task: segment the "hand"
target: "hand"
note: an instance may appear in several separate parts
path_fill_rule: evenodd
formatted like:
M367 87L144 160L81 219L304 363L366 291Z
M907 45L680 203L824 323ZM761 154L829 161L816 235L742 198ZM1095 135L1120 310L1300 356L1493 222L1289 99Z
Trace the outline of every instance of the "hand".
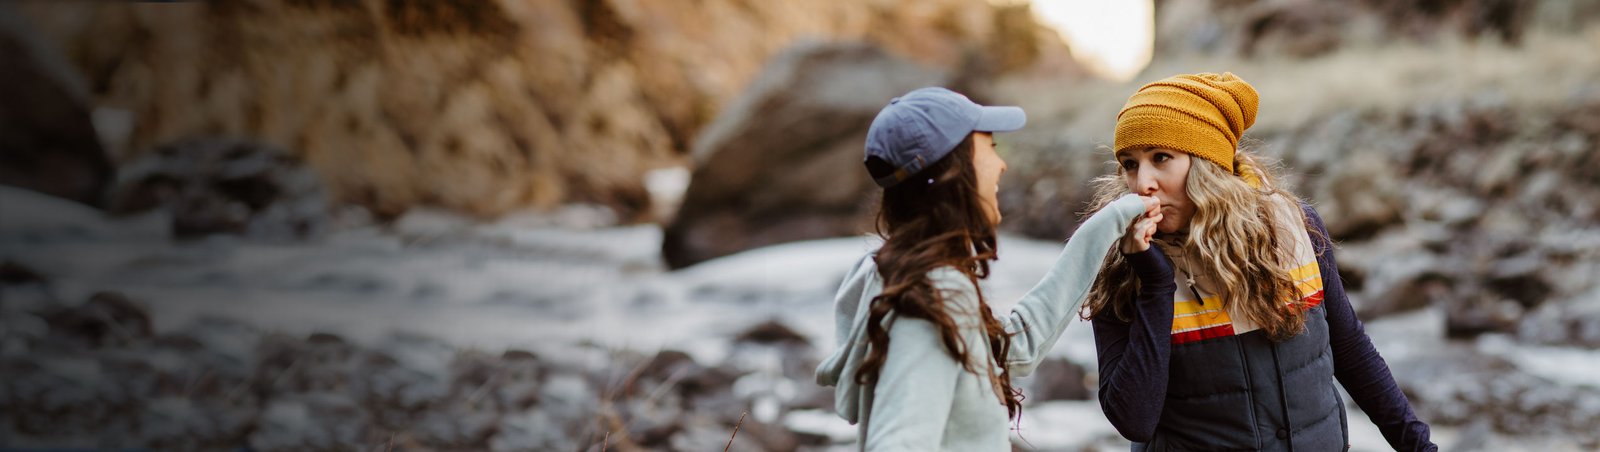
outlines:
M1120 248L1123 254L1133 254L1145 251L1149 248L1151 240L1156 231L1156 227L1163 217L1158 200L1153 197L1141 196L1146 208L1145 214L1130 224L1124 235Z

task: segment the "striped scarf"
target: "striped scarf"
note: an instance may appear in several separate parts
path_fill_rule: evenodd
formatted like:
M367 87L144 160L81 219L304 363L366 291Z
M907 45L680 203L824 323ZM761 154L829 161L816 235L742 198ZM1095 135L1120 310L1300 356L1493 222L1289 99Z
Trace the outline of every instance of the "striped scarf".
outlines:
M1188 283L1192 269L1181 245L1163 241L1156 242L1173 261L1175 282L1178 289L1174 293L1174 316L1172 324L1171 344L1175 345L1240 334L1259 329L1258 325L1252 324L1237 305L1224 308L1216 281L1206 272L1193 273L1194 284ZM1293 244L1296 266L1290 273L1297 286L1297 295L1308 310L1323 302L1323 284L1315 252L1303 224L1292 225L1288 230L1295 231ZM1285 219L1300 218L1297 211L1292 214L1278 216Z

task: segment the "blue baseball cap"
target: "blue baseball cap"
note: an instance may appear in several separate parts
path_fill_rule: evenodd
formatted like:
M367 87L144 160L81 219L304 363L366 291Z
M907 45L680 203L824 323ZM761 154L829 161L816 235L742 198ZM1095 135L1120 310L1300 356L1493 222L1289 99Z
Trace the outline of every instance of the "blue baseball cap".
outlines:
M1026 115L1021 108L1013 106L983 106L973 102L963 95L942 87L927 87L917 89L894 99L877 114L867 133L865 159L874 180L881 187L888 188L906 180L926 167L946 156L972 132L1000 132L1018 130L1026 124ZM874 158L882 160L887 166L871 163Z

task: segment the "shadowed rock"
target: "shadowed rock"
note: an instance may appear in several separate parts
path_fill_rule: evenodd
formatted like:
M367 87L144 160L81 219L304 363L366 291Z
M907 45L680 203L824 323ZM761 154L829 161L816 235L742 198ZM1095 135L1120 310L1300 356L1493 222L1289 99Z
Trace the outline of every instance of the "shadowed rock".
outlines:
M43 284L48 282L48 278L34 270L22 264L10 260L0 261L0 285L10 285Z
M662 254L670 267L677 268L751 248L783 242L853 234L867 229L868 192L874 186L861 166L865 134L873 117L890 99L918 87L941 84L946 79L938 73L894 57L874 46L863 44L801 44L775 57L749 89L704 130L692 152L695 164L681 208L665 232Z
M104 191L114 175L110 160L98 139L91 115L93 108L86 83L55 48L47 44L22 17L15 14L11 5L0 5L0 184L13 185L95 206L101 205Z
M746 330L735 337L735 342L748 342L758 344L776 344L785 343L810 344L806 338L784 324L774 320L769 320Z
M167 145L131 161L121 169L110 208L115 214L129 214L162 208L172 214L172 232L176 238L195 238L222 233L277 240L312 238L327 227L328 201L318 176L285 151L269 145L236 139L195 139Z
M150 337L153 331L150 316L146 309L118 292L100 292L93 295L81 306L60 309L44 316L49 324L53 336L80 342L91 347L101 347L125 344L132 341Z
M1157 55L1211 54L1216 55L1315 57L1348 45L1367 45L1402 40L1432 41L1457 36L1473 39L1486 36L1511 44L1520 44L1529 27L1572 31L1600 17L1600 8L1590 2L1555 0L1367 0L1332 3L1309 0L1156 0L1156 46Z
M1086 380L1087 372L1082 366L1062 358L1046 358L1025 381L1028 390L1025 394L1029 402L1040 402L1054 400L1089 400L1090 389Z
M1505 433L1554 438L1571 438L1582 444L1600 444L1600 431L1594 428L1600 424L1600 392L1592 387L1556 382L1528 373L1503 357L1488 355L1464 345L1451 345L1420 354L1411 360L1391 362L1395 378L1417 411L1418 417L1436 425L1448 426L1484 422L1494 430Z

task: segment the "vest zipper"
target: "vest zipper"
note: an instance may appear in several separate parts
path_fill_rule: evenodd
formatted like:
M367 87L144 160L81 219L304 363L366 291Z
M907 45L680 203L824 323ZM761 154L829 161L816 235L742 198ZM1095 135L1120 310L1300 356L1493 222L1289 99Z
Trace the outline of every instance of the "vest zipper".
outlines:
M1257 450L1262 449L1262 440L1255 414L1254 395L1254 386L1250 371L1251 367L1249 357L1244 347L1243 341L1235 338L1234 342L1237 346L1239 354L1243 363L1243 367L1247 388L1245 392L1247 399L1247 413L1249 417L1250 425L1250 430L1255 440Z
M1293 426L1287 406L1286 391L1283 372L1281 366L1278 355L1278 344L1274 341L1271 346L1274 368L1278 380L1277 384L1279 401L1282 412L1283 427L1287 432L1285 439L1288 451L1293 452L1294 448L1293 437Z

